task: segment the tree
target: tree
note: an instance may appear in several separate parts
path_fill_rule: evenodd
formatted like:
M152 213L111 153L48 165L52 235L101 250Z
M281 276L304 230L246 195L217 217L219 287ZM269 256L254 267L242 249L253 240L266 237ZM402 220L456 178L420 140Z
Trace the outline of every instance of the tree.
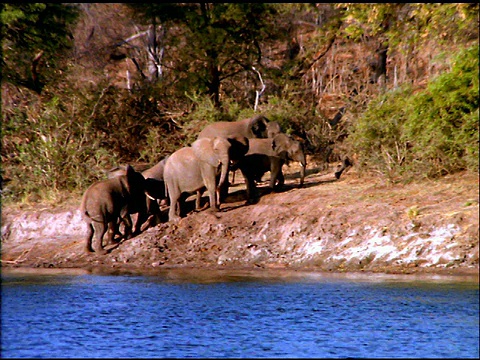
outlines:
M6 81L18 86L22 86L40 93L47 82L52 79L62 52L70 47L73 39L69 27L77 20L79 13L77 7L70 4L44 3L8 3L2 4L0 16L3 25L1 30L2 40L2 81Z
M179 73L179 80L190 87L209 94L217 106L220 104L220 91L222 82L238 74L248 71L257 76L252 67L261 65L262 59L262 41L272 37L274 7L270 4L262 3L181 3L177 4L129 4L132 8L136 10L138 15L150 24L177 25L176 36L181 34L182 40L176 40L176 51L181 61L174 64L173 69Z

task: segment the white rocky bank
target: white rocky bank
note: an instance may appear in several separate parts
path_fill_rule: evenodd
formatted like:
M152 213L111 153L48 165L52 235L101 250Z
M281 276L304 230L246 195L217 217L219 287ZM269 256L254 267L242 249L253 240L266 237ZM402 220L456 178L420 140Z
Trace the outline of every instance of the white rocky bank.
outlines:
M298 217L294 219L284 219L281 226L273 226L269 222L259 223L256 231L247 237L241 232L245 229L227 226L222 222L214 223L202 222L196 236L189 239L190 253L203 242L203 247L208 247L228 231L232 239L219 251L211 254L210 258L213 265L281 265L295 267L314 266L330 270L374 270L379 266L440 268L461 266L465 267L478 268L478 241L468 244L464 229L452 222L428 229L418 229L414 223L410 223L411 230L402 234L383 225L377 226L366 224L360 227L350 227L343 238L330 229L322 229L330 220L326 218L319 218L314 224L309 217ZM23 258L34 255L32 249L46 247L50 244L56 247L58 251L50 252L51 259L41 252L46 264L63 257L75 261L77 251L82 251L85 226L78 210L57 213L43 211L39 213L22 213L12 217L8 217L2 225L2 253L11 255L7 260L21 265ZM163 231L169 226L164 224L148 230L143 234L124 243L110 255L113 261L131 263L144 252L153 252L155 248L152 243L174 246L178 241L171 232ZM159 262L152 256L152 266L158 266ZM189 262L183 261L184 266L195 264L193 260ZM258 206L257 211L262 211L262 206ZM174 265L183 264L180 260ZM192 217L202 215L193 213Z

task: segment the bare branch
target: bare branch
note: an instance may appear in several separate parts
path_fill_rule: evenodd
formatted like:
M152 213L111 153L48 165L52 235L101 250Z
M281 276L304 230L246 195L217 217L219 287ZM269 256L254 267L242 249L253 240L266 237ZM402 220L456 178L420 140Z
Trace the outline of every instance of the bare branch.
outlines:
M148 30L141 32L131 36L132 37L127 38L116 44L114 45L116 46L120 46L126 43L128 43L133 40L139 37L144 36L148 34L149 30Z
M255 112L257 110L258 102L260 97L263 93L264 92L266 87L264 83L261 75L259 71L253 66L252 65L252 69L258 74L260 81L262 85L262 89L260 91L256 90L256 97L255 101L254 110Z

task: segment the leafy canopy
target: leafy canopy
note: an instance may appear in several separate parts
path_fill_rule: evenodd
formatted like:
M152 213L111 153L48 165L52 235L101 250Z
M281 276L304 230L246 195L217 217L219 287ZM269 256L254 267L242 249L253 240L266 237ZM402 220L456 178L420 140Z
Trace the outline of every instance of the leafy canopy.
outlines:
M47 81L53 78L53 72L57 65L60 53L71 46L73 38L70 31L70 26L74 24L79 14L78 8L74 5L54 3L20 3L4 3L1 8L0 18L3 25L1 29L3 55L1 64L3 80L18 86L23 86L35 91L40 92ZM46 66L32 70L32 66L41 59Z

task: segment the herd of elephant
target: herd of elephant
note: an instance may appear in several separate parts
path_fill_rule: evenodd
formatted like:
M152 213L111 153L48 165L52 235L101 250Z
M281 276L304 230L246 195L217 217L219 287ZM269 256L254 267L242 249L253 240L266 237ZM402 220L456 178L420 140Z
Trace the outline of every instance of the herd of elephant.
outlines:
M114 236L118 235L127 239L140 233L142 225L147 223L147 227L160 218L160 202L169 202L168 221L177 222L182 216L182 208L187 197L196 193L195 209L201 210L201 197L205 189L208 191L210 208L218 212L220 205L228 194L229 183L228 178L229 171L240 170L245 180L246 187L247 203L254 203L259 198L256 184L266 172L271 171L269 188L277 190L284 185L282 166L290 161L298 161L301 166L299 186L303 185L306 168L306 158L302 143L285 134L277 122L270 121L261 114L250 118L231 122L221 121L207 125L199 134L197 139L189 146L184 147L167 156L154 166L140 173L129 165L110 172L108 179L99 181L91 185L84 193L80 209L88 228L86 239L86 252L107 253L105 247L117 243ZM131 214L138 214L134 229ZM124 235L119 232L120 223L124 223Z

